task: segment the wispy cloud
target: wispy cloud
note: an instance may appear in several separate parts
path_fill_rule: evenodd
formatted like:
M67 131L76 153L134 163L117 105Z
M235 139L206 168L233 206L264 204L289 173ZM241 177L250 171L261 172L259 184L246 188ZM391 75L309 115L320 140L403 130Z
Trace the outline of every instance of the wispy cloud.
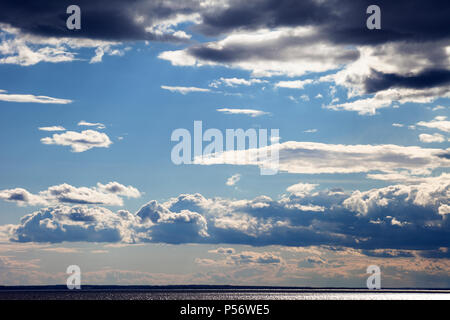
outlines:
M275 87L282 88L299 89L303 89L305 85L310 84L314 82L312 79L305 79L307 80L302 80L284 81L280 81L275 84Z
M58 131L65 131L66 129L64 127L60 126L50 126L48 127L39 127L38 129L41 131L47 131L51 132Z
M385 145L344 145L294 141L288 141L283 143L257 149L228 151L199 158L195 158L194 163L201 165L214 165L218 164L263 166L264 162L259 159L259 153L277 150L279 154L279 170L284 172L310 174L331 173L351 173L380 171L388 173L399 170L408 170L412 172L421 172L442 167L450 167L450 161L448 157L448 151L441 149L423 148L415 146Z
M78 126L83 126L96 127L98 129L104 129L107 127L104 124L100 123L93 123L87 122L83 120L78 123Z
M260 84L269 82L267 80L255 79L248 79L250 80L239 78L225 78L221 77L221 78L210 83L210 87L218 88L220 85L224 85L229 87L244 86L250 86L254 84Z
M68 104L72 102L72 100L55 98L47 96L38 96L30 94L12 94L6 93L8 92L4 90L0 90L0 101L11 102L26 103L30 103L53 104Z
M441 105L439 105L437 106L433 108L432 107L432 111L434 111L443 110L447 108Z
M219 112L221 112L227 114L236 114L247 115L252 117L256 117L265 115L270 114L270 113L259 110L251 109L243 109L225 108L221 108L216 110Z
M194 92L211 92L211 90L206 88L190 87L174 86L170 86L162 85L161 87L162 89L167 90L171 92L175 92L183 94L183 95Z

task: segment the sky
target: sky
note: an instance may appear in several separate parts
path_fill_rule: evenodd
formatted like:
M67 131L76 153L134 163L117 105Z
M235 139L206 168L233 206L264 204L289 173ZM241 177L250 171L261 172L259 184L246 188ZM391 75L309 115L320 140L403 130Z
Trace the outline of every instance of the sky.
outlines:
M211 284L331 287L366 287L367 267L374 264L381 268L382 287L450 287L450 33L448 1L388 1L286 0L222 1L210 0L164 1L46 1L36 2L3 0L0 9L0 285L65 284L67 265L80 265L83 284ZM262 161L251 156L265 146L227 151L232 156L246 155L245 161L232 161L217 149L213 156L177 165L171 155L178 142L170 138L177 129L186 129L194 138L194 121L201 121L203 131L214 129L226 137L226 130L279 130L279 139L273 139L266 148L279 153L277 174L261 175ZM80 7L80 29L68 29L66 8L74 3ZM367 8L374 3L380 8L380 29L369 29Z

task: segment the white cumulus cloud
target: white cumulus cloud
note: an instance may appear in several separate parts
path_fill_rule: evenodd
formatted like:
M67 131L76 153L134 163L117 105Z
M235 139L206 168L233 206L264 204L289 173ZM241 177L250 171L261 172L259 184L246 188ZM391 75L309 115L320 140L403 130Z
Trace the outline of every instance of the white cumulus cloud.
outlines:
M68 131L64 133L60 134L55 134L51 137L46 137L41 139L42 144L53 145L70 146L73 152L79 153L80 152L84 152L93 148L107 148L113 143L106 134L93 130L87 130L80 132Z
M429 134L420 134L419 136L419 140L424 143L441 143L446 141L445 137L442 135L438 133L436 133L431 135Z

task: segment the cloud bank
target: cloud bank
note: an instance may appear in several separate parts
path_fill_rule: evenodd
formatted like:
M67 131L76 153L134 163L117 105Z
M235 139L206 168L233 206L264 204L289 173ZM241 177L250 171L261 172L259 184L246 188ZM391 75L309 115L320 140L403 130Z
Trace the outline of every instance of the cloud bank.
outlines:
M69 206L59 205L38 210L22 218L19 224L8 226L7 232L12 241L25 242L65 242L77 241L100 242L124 242L128 243L147 242L179 244L185 243L240 244L259 246L275 245L301 247L324 245L340 246L361 250L389 249L404 250L419 250L425 254L448 246L450 227L449 219L450 179L448 173L415 184L397 184L382 188L346 193L339 189L315 191L316 185L299 184L290 187L277 201L263 195L252 200L233 200L221 198L207 198L199 194L184 194L162 203L152 200L134 214L124 210L113 212L105 208L82 205ZM98 185L99 190L111 189L106 185ZM259 257L248 258L257 261Z

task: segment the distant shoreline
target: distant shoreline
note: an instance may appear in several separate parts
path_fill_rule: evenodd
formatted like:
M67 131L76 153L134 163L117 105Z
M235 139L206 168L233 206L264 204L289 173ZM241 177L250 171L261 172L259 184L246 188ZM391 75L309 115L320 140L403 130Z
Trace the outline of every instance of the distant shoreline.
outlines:
M159 292L164 291L177 292L175 291L184 292L190 291L199 292L211 292L218 291L225 292L229 291L252 292L259 292L263 291L274 292L331 292L340 293L351 292L355 293L359 292L364 293L368 292L373 293L379 292L382 293L450 293L450 288L386 288L378 290L370 290L366 288L332 287L290 287L268 286L254 286L210 285L170 285L166 286L150 285L83 285L80 290L70 290L64 285L44 285L22 286L0 286L0 292L22 292L20 291L32 292L67 291L72 292L83 291L81 292L92 291L148 291Z

